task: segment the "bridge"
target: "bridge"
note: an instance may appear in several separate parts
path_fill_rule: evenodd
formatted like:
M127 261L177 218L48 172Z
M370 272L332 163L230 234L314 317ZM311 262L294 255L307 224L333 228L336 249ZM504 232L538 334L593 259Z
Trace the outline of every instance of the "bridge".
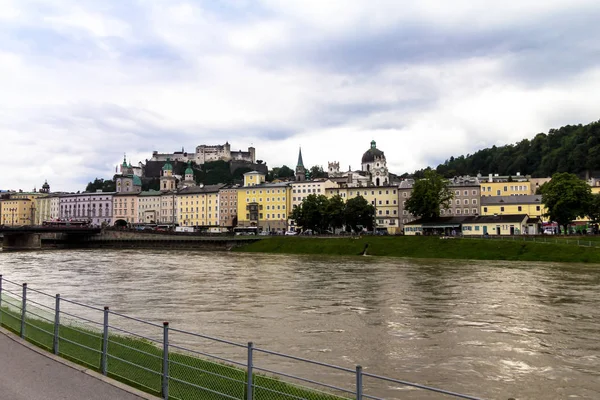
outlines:
M2 244L3 251L20 250L32 250L41 249L42 245L42 234L62 234L67 237L89 237L101 233L101 229L97 228L77 226L37 226L33 225L21 226L20 227L0 225L0 233L3 237Z

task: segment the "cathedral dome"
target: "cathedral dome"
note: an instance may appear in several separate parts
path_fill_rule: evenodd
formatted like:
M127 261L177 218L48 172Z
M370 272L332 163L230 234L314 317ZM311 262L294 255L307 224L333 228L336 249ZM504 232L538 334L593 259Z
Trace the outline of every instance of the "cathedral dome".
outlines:
M139 176L135 175L133 175L133 185L136 186L142 186L142 182Z
M373 140L371 143L371 148L364 153L362 157L362 163L367 163L374 162L376 157L377 158L385 158L384 153L376 148L376 142Z
M162 170L165 171L172 171L173 169L172 164L171 166L170 160L168 157L167 160L165 164L163 166Z
M184 173L186 174L184 175L193 175L194 173L194 172L191 166L191 162L188 161L188 165Z

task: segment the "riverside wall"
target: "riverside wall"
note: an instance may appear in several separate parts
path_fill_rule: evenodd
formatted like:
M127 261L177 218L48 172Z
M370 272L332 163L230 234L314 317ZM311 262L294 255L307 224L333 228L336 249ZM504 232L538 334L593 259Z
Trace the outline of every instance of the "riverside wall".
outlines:
M205 236L185 234L175 234L145 233L126 231L104 231L100 234L87 236L81 236L62 234L48 234L42 236L42 248L49 249L80 248L87 248L92 249L103 248L116 249L139 248L183 249L211 251L227 251L261 239L256 237L210 236Z

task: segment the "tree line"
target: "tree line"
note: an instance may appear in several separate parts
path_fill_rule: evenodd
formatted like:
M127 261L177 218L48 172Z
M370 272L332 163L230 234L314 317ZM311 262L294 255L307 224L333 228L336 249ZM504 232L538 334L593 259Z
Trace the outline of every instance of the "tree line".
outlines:
M532 140L525 139L513 144L482 149L472 154L462 155L458 157L452 157L436 167L434 171L447 178L455 176L497 173L508 176L517 172L534 177L548 177L556 173L572 173L582 177L586 172L600 171L600 120L586 125L569 125L556 129L551 129L548 134L542 133L537 134ZM425 170L414 171L413 177L418 178L423 178Z
M312 194L303 199L301 204L294 208L290 216L303 231L310 230L318 233L335 232L335 230L345 227L347 231L351 231L358 232L364 230L373 230L375 219L375 207L371 204L362 196L358 196L350 199L346 202L338 195L329 198L323 195L318 195Z

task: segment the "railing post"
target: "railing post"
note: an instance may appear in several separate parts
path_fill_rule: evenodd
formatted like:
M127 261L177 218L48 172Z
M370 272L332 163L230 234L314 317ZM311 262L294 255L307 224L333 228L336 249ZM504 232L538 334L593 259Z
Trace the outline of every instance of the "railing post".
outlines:
M103 375L107 376L108 356L108 341L109 327L108 323L109 317L109 307L105 305L104 309L103 332L102 352L101 359L101 371Z
M248 342L247 366L247 395L246 400L253 400L253 351L254 345L253 347L253 342Z
M27 283L23 283L22 288L23 286L22 295L22 307L21 320L20 335L21 338L25 338L25 331L26 323L25 325L26 313L26 303L27 287Z
M357 367L356 365L356 400L362 400L363 394L362 370L362 366L358 365Z
M168 395L169 389L168 391L169 381L169 363L168 356L169 352L168 348L169 344L168 337L168 332L169 322L163 322L163 356L162 379L162 388L161 392L164 400L168 400L169 394Z
M53 353L58 356L59 353L59 339L60 329L59 331L60 325L60 294L56 294L55 299L55 316L54 321L53 344Z

